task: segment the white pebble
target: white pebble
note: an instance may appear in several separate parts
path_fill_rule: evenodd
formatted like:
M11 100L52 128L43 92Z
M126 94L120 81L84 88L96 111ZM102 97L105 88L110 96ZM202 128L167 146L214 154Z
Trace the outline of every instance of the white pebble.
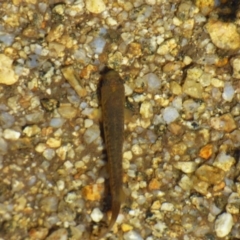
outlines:
M216 235L219 237L223 237L227 236L230 232L234 224L232 215L229 213L221 213L223 214L219 215L215 223L215 227Z
M144 239L140 236L141 235L136 232L132 230L124 234L124 240L142 240Z
M103 217L103 213L101 212L99 208L94 208L91 214L91 217L94 222L100 222L101 221Z
M148 87L149 92L156 92L161 86L161 81L157 75L153 73L149 73L144 76L143 77L144 83L145 81Z
M101 37L98 37L94 39L90 44L91 47L95 54L101 54L105 46L106 42L106 40L105 39Z
M230 84L232 83L226 82L224 86L224 88L222 96L225 101L231 102L234 96L234 89L232 85Z
M166 107L163 112L163 118L166 123L169 124L174 121L179 117L179 114L177 110L173 107Z
M95 140L100 136L100 132L99 125L98 127L95 123L95 125L93 125L86 130L83 137L84 137L84 141L88 144L92 143Z
M91 119L85 119L84 122L84 127L87 128L91 127L93 124L93 120Z
M20 132L10 129L5 129L3 133L3 137L6 139L11 140L15 140L19 139L20 135L21 135Z
M47 160L51 160L55 155L55 151L52 149L47 148L47 149L44 150L43 155Z
M54 128L58 128L62 127L63 123L64 125L65 119L61 118L52 118L50 122L50 126Z
M161 205L161 210L164 211L174 211L174 205L171 203L166 202Z

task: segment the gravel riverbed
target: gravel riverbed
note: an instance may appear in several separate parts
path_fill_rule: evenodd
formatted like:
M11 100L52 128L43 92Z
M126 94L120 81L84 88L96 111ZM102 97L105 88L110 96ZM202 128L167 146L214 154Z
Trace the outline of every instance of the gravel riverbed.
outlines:
M237 0L226 1L216 0L63 0L14 0L0 2L0 233L0 240L68 240L88 239L92 233L96 234L107 225L110 214L108 201L103 201L108 176L105 147L103 139L99 93L100 73L106 65L119 73L125 84L126 105L125 118L125 136L123 152L123 177L125 198L117 223L105 239L145 240L199 240L240 239L240 78L240 5Z

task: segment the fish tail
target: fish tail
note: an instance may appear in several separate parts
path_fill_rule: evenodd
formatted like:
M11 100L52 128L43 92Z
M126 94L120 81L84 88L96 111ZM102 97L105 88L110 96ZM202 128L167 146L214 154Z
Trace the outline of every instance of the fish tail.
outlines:
M115 223L119 214L121 206L121 202L118 200L113 200L112 203L112 210L111 208L112 213L110 222L107 228L107 229L104 230L100 235L98 239L100 240L101 239L111 230Z

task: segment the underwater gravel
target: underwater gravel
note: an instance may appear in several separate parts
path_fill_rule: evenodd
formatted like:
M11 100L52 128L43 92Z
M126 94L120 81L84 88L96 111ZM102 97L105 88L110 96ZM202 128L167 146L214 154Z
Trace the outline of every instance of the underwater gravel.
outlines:
M126 197L116 224L108 235L109 239L139 240L174 239L194 240L211 239L240 239L240 163L239 159L240 135L240 32L240 9L238 1L190 0L136 0L132 1L90 0L49 0L14 0L0 2L0 156L0 238L4 240L66 239L88 239L92 232L97 233L108 221L108 203L103 200L108 175L106 165L105 145L102 137L101 109L98 96L100 73L106 65L119 72L125 84L126 105L125 120L125 136L123 153L124 189Z

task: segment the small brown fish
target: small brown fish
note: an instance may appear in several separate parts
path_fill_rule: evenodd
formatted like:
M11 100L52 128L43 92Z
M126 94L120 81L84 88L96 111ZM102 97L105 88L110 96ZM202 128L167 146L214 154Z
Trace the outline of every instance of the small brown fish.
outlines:
M112 213L110 222L108 227L106 231L100 235L100 239L112 228L115 223L117 218L120 211L122 194L122 153L124 133L124 100L125 102L124 84L118 73L113 70L109 70L102 78L101 95L101 99L103 119L104 135L106 147L108 162L109 179L110 183L111 201Z

